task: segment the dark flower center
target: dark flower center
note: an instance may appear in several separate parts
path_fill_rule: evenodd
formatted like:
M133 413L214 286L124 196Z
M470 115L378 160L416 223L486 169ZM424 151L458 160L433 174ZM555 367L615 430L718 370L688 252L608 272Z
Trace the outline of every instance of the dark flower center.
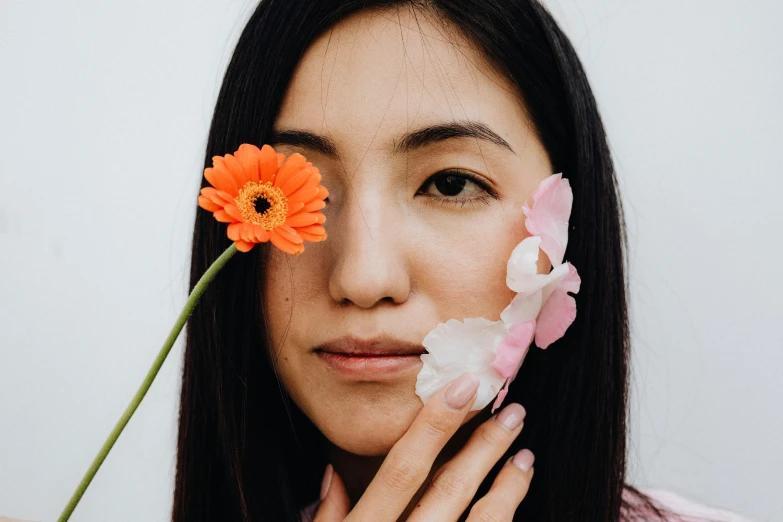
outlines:
M265 198L259 197L255 200L254 207L258 214L264 214L271 206L270 202Z

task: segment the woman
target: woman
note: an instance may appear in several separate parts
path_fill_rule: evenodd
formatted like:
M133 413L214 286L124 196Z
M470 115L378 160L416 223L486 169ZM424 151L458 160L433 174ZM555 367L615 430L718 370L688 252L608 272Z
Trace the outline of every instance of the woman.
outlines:
M294 258L265 244L233 259L207 291L188 324L181 402L173 520L343 520L550 520L554 521L667 520L702 509L664 491L640 491L625 483L629 357L622 210L605 135L592 92L573 48L547 11L534 0L263 0L245 27L224 78L210 130L205 159L235 151L241 143L270 144L287 155L298 151L318 166L330 195L324 210L329 237ZM575 193L566 258L581 271L576 320L563 337L546 351L531 349L498 415L471 410L476 384L466 375L423 406L414 391L423 335L448 318L485 317L494 321L513 296L505 284L505 266L512 248L527 235L521 209L541 180L561 171ZM200 209L196 217L190 287L228 245L225 226ZM362 366L345 354L349 350L387 355ZM704 510L699 513L713 520L729 520L729 514Z

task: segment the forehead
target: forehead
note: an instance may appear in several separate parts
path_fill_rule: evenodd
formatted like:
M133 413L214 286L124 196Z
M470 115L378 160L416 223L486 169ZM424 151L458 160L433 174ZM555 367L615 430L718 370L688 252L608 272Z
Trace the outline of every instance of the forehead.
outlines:
M447 122L468 121L483 123L510 144L515 151L523 149L531 127L520 98L512 84L488 64L479 50L457 30L430 20L431 16L400 8L377 12L361 11L337 23L310 46L298 64L275 123L275 130L293 128L327 136L336 144L339 155L344 156L374 150L391 153L398 143L397 137L414 128Z

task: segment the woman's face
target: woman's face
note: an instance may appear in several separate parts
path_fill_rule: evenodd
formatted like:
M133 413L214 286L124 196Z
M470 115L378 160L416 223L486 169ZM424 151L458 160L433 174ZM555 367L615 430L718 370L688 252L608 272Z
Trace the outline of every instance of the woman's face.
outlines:
M404 433L423 405L414 391L423 337L439 323L452 318L484 317L495 321L515 294L505 285L506 263L513 248L527 235L521 207L541 181L553 172L546 152L533 131L517 93L508 80L492 71L466 40L444 33L442 28L406 11L362 12L346 19L317 40L301 59L273 129L282 136L272 142L279 153L300 152L319 169L329 193L325 212L328 238L321 243L306 243L304 254L294 257L271 248L265 297L271 336L282 382L295 402L333 444L358 455L384 455ZM538 271L545 272L550 261L542 254Z

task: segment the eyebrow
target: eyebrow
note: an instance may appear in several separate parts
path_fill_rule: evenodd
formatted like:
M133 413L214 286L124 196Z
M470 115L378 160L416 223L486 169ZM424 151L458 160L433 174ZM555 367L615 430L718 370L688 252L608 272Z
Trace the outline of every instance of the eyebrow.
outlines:
M493 131L486 124L476 121L467 120L430 125L404 134L397 140L393 140L393 154L405 153L454 138L472 138L484 140L507 149L516 154L506 140ZM329 138L307 131L295 129L285 129L278 131L272 131L271 145L287 145L304 147L319 153L335 158L339 156L335 142Z

